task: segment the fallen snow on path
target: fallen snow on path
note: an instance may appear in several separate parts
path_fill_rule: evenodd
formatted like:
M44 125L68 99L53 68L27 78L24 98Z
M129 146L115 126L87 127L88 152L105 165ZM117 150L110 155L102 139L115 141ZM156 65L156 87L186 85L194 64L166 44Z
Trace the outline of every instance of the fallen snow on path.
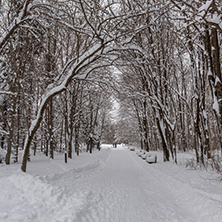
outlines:
M161 153L158 153L158 160L157 164L148 164L136 155L136 153L124 148L110 149L109 146L102 148L100 152L96 151L92 154L84 153L65 164L63 155L56 155L55 160L49 160L41 154L32 158L32 162L28 164L28 173L23 173L18 169L20 164L13 164L10 166L0 165L0 221L11 222L117 222L145 222L149 221L160 222L222 222L222 182L218 174L212 172L188 170L182 165L176 165L172 163L162 163ZM185 154L181 154L179 158L182 163L185 158Z

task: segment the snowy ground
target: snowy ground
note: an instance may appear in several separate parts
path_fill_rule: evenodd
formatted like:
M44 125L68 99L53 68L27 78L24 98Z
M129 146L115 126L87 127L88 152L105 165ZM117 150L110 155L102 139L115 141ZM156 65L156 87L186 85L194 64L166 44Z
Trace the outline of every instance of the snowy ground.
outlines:
M179 160L181 164L165 163L162 162L162 154L158 152L158 160L157 164L148 164L140 158L133 152L128 149L121 147L110 149L110 145L107 147L104 146L100 152L96 151L91 155L87 153L83 153L80 157L76 157L72 160L68 160L68 164L64 164L64 155L56 155L55 160L49 160L41 154L32 158L32 162L28 164L28 173L23 173L19 170L20 164L13 164L9 166L0 165L0 221L9 222L113 222L146 222L150 221L157 222L222 222L222 183L220 175L213 172L186 169L183 163L191 155L179 154Z

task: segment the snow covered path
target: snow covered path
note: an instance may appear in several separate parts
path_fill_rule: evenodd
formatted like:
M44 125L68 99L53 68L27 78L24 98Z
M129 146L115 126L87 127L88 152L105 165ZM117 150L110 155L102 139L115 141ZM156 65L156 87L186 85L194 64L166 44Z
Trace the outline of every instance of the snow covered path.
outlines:
M85 204L77 214L76 222L122 222L153 221L157 222L196 221L209 221L209 215L204 215L209 211L208 206L208 199L206 198L205 209L203 205L203 196L195 191L191 186L168 175L169 179L167 179L165 174L160 170L155 170L155 165L150 165L138 158L135 153L125 149L113 149L107 159L101 163L99 167L90 171L83 172L79 178L73 178L68 174L61 178L52 182L53 185L60 186L65 186L69 196L74 192L80 193L84 190L87 194L87 200ZM215 210L219 210L219 215L211 215L211 221L222 221L222 201L214 205ZM192 200L196 194L196 205L196 210L193 205ZM174 186L178 187L178 190L174 190L175 187L171 187L170 180ZM186 195L190 195L187 200ZM201 211L195 211L199 209L200 207Z
M171 163L162 163L162 154L158 152L158 163L149 165L134 153L125 148L109 149L103 148L100 152L96 151L92 155L84 153L65 164L63 155L57 155L55 160L50 160L40 154L36 157L33 157L31 162L28 167L28 173L23 173L15 168L20 165L15 164L8 167L4 165L0 167L0 221L9 222L40 222L44 221L51 222L146 222L150 221L157 222L222 222L222 183L218 174L203 171L186 169L183 165L179 166ZM183 159L187 154L182 154Z
M104 167L99 169L100 172L94 172L90 174L84 180L80 189L90 190L88 198L89 202L84 210L83 214L79 215L78 221L106 221L115 222L119 221L122 222L126 221L126 222L149 221L147 220L156 221L192 221L192 216L183 211L183 209L178 209L173 200L170 193L165 189L163 185L158 182L156 178L152 176L151 172L145 169L132 158L131 154L123 150L113 150ZM72 185L70 184L70 190L72 190Z

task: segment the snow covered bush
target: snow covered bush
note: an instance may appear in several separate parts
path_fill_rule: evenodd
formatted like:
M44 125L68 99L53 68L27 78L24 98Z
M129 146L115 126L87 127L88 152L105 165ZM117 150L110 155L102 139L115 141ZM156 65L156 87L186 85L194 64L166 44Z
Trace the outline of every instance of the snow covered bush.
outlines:
M209 168L209 166L212 170L216 170L217 172L218 173L222 175L222 163L220 158L219 155L214 155L207 161L206 162L207 168Z
M201 162L197 163L195 158L189 159L186 160L186 168L194 169L195 170L199 169L206 170L211 170L215 171L222 176L222 163L220 158L219 155L215 154L216 155L212 155L211 158L207 159L205 156L205 161L203 165Z

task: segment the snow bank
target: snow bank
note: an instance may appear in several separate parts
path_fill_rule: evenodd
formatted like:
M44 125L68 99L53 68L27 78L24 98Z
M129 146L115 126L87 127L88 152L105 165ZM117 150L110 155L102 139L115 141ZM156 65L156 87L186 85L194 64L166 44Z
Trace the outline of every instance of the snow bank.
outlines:
M104 149L100 151L95 151L97 152L92 155L88 154L89 153L84 153L78 157L74 158L74 160L68 160L69 165L61 163L59 164L54 163L54 166L57 165L57 170L55 172L55 167L51 166L51 168L54 168L54 170L52 169L49 174L44 173L39 171L36 175L43 175L45 176L41 177L42 179L49 180L56 180L66 175L75 174L94 170L104 164L104 162L108 157L110 153L111 149ZM54 160L51 161L54 162ZM58 169L59 166L60 169Z
M0 178L0 221L13 222L38 222L42 221L57 222L71 222L76 221L76 216L87 203L87 199L89 195L89 191L80 191L71 193L67 193L65 187L55 186L49 183L53 181L65 176L67 178L76 173L88 171L98 168L109 155L111 149L104 149L99 152L97 151L92 155L84 153L78 157L74 156L73 160L68 159L68 164L64 164L64 156L58 154L55 156L55 160L50 160L42 155L36 157L32 157L32 162L29 163L28 173L21 172L19 164L12 164L11 166L1 165Z
M84 203L86 201L84 193L74 194L71 196L67 196L64 190L60 188L54 187L29 174L25 174L19 171L10 177L9 179L11 190L12 188L10 195L7 196L8 192L4 196L5 200L4 205L7 206L7 209L4 207L5 212L0 214L0 221L21 222L28 221L71 221L70 218L75 219L75 215ZM5 205L5 201L7 204Z
M198 221L205 222L217 222L222 221L222 196L219 191L221 186L220 182L216 180L213 180L209 183L210 178L207 172L202 172L197 171L187 170L181 167L172 165L171 163L164 163L165 168L159 168L154 170L156 177L163 182L168 189L172 190L176 198L177 204L183 207L198 216ZM216 188L217 186L218 190L212 190ZM168 169L167 172L163 169ZM203 175L207 176L205 179ZM182 177L181 174L185 174Z

